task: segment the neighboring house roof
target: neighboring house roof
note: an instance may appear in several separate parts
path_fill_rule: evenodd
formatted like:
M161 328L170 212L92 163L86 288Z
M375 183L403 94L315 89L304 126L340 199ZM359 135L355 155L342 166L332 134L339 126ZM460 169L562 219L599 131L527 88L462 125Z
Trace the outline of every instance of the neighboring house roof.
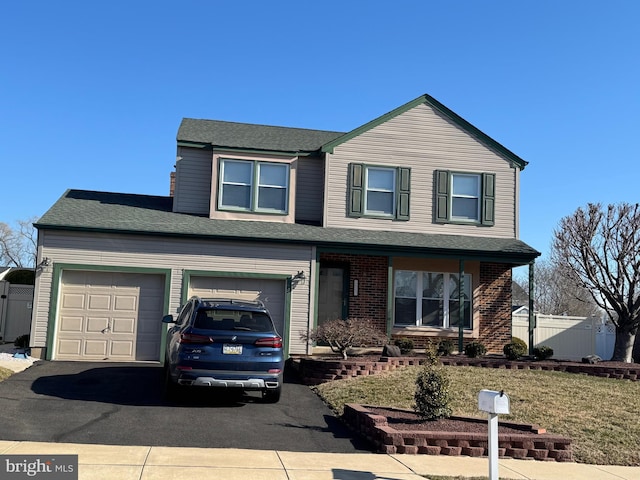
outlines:
M40 229L121 233L231 240L244 240L313 245L331 248L348 248L361 252L399 254L412 254L500 262L521 265L529 262L541 254L518 239L478 237L456 235L426 234L390 231L332 228L287 223L232 220L217 220L206 217L172 212L172 197L166 197L77 190L68 190L39 220L35 226Z
M346 133L340 132L260 125L212 120L184 118L179 128L177 139L179 145L190 146L206 146L279 152L308 153L318 151L333 153L334 149L343 143L421 104L427 104L488 147L506 157L522 170L529 163L484 133L467 121L429 95L425 94L375 119Z
M296 128L260 125L210 120L184 118L179 128L177 137L178 145L223 147L227 148L284 152L312 152L320 150L323 144L343 135L343 132L337 132Z

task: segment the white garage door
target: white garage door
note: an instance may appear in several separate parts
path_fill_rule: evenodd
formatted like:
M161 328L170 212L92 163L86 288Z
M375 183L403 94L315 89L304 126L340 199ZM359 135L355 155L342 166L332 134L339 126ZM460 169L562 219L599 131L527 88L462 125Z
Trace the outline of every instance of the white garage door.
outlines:
M197 295L203 298L235 298L249 300L261 300L270 312L279 335L284 335L285 311L285 300L286 282L282 280L226 277L201 277L195 276L191 278L189 296Z
M62 276L59 312L56 335L55 358L59 360L112 361L159 360L162 319L164 300L164 278L159 275L107 272L65 271Z

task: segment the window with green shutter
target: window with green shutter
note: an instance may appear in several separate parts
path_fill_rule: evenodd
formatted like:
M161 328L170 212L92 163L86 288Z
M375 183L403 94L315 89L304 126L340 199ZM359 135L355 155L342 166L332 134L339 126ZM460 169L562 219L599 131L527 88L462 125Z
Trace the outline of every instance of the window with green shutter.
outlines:
M437 170L434 177L435 190L434 195L434 219L436 223L444 223L479 224L487 226L493 226L495 221L494 215L495 211L495 173L478 173Z
M353 163L349 167L348 217L356 217L386 218L405 221L409 220L410 212L410 168L377 166Z

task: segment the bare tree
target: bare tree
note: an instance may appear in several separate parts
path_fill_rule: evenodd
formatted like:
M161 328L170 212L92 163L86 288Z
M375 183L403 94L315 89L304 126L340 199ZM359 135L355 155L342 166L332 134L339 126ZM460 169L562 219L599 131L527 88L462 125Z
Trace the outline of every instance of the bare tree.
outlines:
M37 247L37 233L33 224L38 218L35 217L17 222L17 227L13 228L7 223L0 222L0 265L18 267L31 267L35 266Z
M565 275L590 293L599 307L606 311L616 328L616 338L612 360L628 362L632 362L632 351L636 334L640 325L640 204L621 203L603 208L601 204L588 204L586 208L578 208L573 214L562 219L554 234L552 259Z
M533 297L535 310L540 313L550 315L566 315L587 317L601 314L602 312L588 291L562 272L562 267L549 260L543 259L536 261L534 271L534 286ZM513 279L524 292L529 292L528 277L518 277ZM520 298L520 305L528 304L524 298Z

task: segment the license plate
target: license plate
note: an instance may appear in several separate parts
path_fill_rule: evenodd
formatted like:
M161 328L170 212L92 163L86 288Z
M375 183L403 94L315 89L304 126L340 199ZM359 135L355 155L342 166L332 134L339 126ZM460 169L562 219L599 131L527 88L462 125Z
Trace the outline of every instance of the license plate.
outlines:
M232 344L223 344L223 354L233 354L237 355L242 354L242 345Z

